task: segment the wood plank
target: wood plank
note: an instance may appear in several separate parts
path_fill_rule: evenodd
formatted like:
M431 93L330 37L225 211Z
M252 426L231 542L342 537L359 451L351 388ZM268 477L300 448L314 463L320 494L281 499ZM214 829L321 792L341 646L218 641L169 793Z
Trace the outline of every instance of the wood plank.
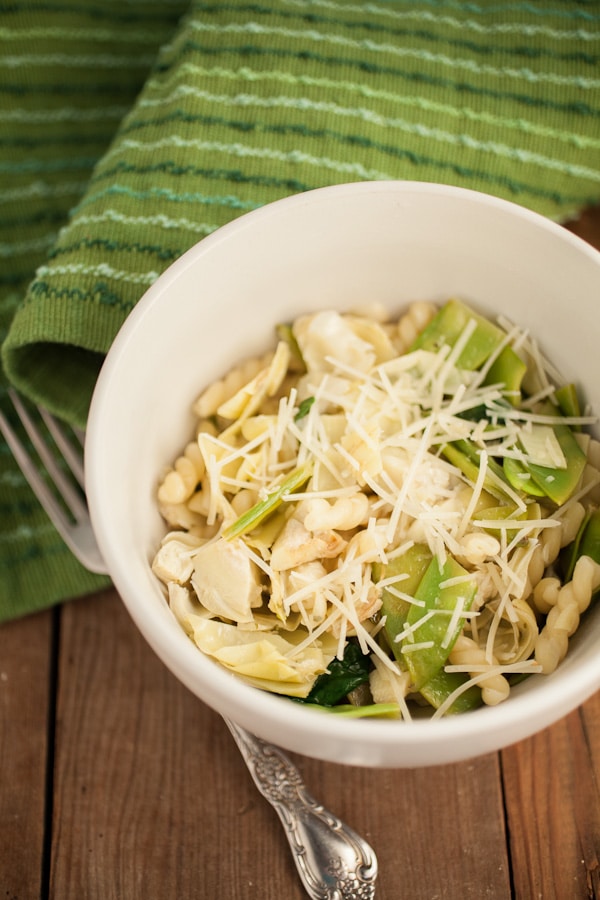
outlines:
M567 224L568 229L600 250L600 204L588 208L575 220Z
M580 712L582 720L583 731L591 761L595 781L600 785L600 691L582 706Z
M582 734L586 749L589 756L591 781L589 787L588 803L594 804L594 793L596 794L595 805L596 810L600 809L598 801L598 793L600 782L600 691L581 707L580 713L582 728ZM588 887L588 896L592 898L600 898L600 832L597 827L597 820L594 841L594 847L589 846L589 833L585 824L579 824L580 831L586 835L586 844L587 852L585 857L586 873L586 883Z
M165 897L205 898L252 897L301 898L275 815L257 796L222 721L175 680L144 643L113 591L92 602L78 600L63 609L62 641L58 707L53 852L50 896L62 900ZM268 890L256 877L257 872L268 873Z
M498 759L494 753L461 764L402 770L345 768L306 759L300 766L311 791L366 837L376 850L379 863L378 900L396 900L400 897L421 900L505 900L511 896Z
M504 751L502 755L507 816L516 900L542 897L546 900L585 900L600 896L600 818L599 767L600 759L597 737L600 720L600 694L596 694L585 706L539 734Z
M163 897L275 900L301 900L305 897L276 815L259 796L221 719L196 699L170 675L139 636L116 595L111 591L99 598L73 602L62 610L51 897L62 900ZM294 756L312 793L364 834L376 846L381 868L377 898L397 898L400 884L404 895L414 900L485 898L507 900L510 896L498 762L494 755L462 765L408 772L344 767Z
M52 686L52 612L43 612L18 621L3 624L0 631L0 894L8 900L39 900L44 883L44 835L49 713L49 699Z

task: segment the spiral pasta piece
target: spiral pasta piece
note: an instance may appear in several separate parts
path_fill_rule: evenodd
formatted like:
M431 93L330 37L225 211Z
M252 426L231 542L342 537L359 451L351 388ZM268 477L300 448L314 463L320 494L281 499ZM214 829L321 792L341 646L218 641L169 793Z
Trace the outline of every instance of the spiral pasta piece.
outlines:
M498 665L496 660L492 659L491 663L485 651L475 641L463 634L458 637L448 659L454 665L478 667L473 671L469 670L471 677L479 673L479 666ZM495 672L479 682L482 690L482 700L487 705L496 705L508 697L510 690L509 682L501 673Z
M502 661L514 663L528 659L533 653L537 637L539 632L534 611L529 603L520 597L512 602L512 610L517 620L512 625L515 638L514 650Z
M527 545L516 549L511 559L511 569L518 574L524 569L523 581L520 587L515 586L514 597L519 597L525 599L529 597L537 584L543 577L546 570L557 558L561 547L559 528L543 530L538 537L528 542Z
M205 523L206 519L203 515L190 508L189 502L177 503L172 503L158 502L159 510L162 516L170 527L180 529L187 531L194 531Z
M231 399L240 389L254 378L262 368L270 362L273 356L272 352L265 356L250 358L228 372L224 378L216 380L202 392L193 405L193 411L201 418L209 418L215 415L220 406Z
M537 538L537 544L532 552L528 563L525 587L521 595L524 599L529 597L539 582L544 576L545 571L555 562L562 548L566 546L574 540L585 515L585 510L582 504L577 502L567 504L561 511L560 520L560 527L546 528L541 531ZM513 557L513 563L518 557L521 551L517 550Z
M585 448L587 457L587 464L582 479L582 485L586 490L586 504L600 505L600 441L590 437Z
M539 631L535 613L529 602L521 597L508 602L502 615L498 619L498 612L484 606L476 618L471 621L467 627L472 631L470 635L479 646L488 648L493 645L494 657L500 665L510 665L527 660L533 655L535 644Z
M600 470L600 441L593 438L591 438L588 445L587 452L588 463L597 470Z
M183 503L189 499L204 476L205 470L205 463L198 444L191 441L185 448L183 454L175 460L173 467L166 475L158 490L158 499L160 503L169 504L176 504Z
M566 654L568 647L568 640L577 630L582 613L588 608L593 594L600 585L600 565L589 557L581 556L576 563L571 581L562 586L559 578L549 577L540 581L534 590L534 600L538 608L550 608L544 627L537 638L535 649L535 657L545 675L554 671Z
M500 542L493 536L489 534L478 532L468 532L459 539L459 549L456 555L456 559L463 564L474 566L480 566L487 560L500 552Z
M369 511L369 501L366 495L360 491L351 496L340 498L332 504L320 497L307 502L308 511L304 519L304 527L311 532L329 529L346 531L354 528L366 521Z

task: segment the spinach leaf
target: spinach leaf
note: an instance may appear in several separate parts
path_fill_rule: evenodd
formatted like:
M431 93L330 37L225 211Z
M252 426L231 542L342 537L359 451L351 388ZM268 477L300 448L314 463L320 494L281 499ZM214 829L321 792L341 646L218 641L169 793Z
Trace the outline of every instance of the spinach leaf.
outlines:
M310 693L302 702L331 707L347 696L350 691L367 681L372 667L369 657L363 654L357 641L353 640L348 642L342 660L336 658L329 664L328 671L317 678Z

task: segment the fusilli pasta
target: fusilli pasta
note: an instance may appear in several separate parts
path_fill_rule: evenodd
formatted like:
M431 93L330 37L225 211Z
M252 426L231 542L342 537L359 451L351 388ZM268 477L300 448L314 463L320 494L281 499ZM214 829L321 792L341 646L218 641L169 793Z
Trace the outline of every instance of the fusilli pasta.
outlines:
M582 613L588 608L593 594L600 586L600 566L589 557L581 556L576 563L571 581L563 585L557 577L550 577L540 580L534 591L534 600L537 608L549 610L544 626L535 644L535 656L545 675L553 672L567 653L569 639L577 629Z
M275 350L237 366L202 392L193 406L198 419L196 438L179 455L158 486L158 507L171 530L156 554L153 571L167 585L174 612L197 645L251 683L277 693L306 698L336 657L343 664L349 647L357 645L364 658L374 704L394 704L402 718L409 718L413 702L430 704L441 713L472 708L478 701L493 706L509 697L513 675L553 672L567 651L569 642L600 583L600 564L585 555L578 559L568 584L559 579L563 548L576 546L600 495L600 442L572 429L551 398L555 387L533 340L514 327L497 326L453 299L440 309L424 301L414 302L394 324L381 309L343 314L327 309L279 327ZM531 398L531 385L543 396Z

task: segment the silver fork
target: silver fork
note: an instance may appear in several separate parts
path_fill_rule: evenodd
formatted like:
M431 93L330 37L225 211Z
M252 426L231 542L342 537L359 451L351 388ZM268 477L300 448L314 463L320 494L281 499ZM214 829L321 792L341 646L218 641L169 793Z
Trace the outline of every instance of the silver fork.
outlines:
M315 900L369 900L374 897L378 866L374 851L364 839L315 800L306 789L298 769L280 749L253 735L225 717L225 721L260 792L275 809L283 825L300 878L309 896ZM39 459L37 464L0 410L0 429L17 463L49 517L73 554L90 572L109 574L93 534L84 493L83 450L84 434L74 430L75 442L67 437L63 426L47 411L38 407L37 411L47 430L45 435L14 390L9 389L10 399ZM39 468L40 463L55 485L56 493L49 487ZM57 461L62 456L63 466Z

